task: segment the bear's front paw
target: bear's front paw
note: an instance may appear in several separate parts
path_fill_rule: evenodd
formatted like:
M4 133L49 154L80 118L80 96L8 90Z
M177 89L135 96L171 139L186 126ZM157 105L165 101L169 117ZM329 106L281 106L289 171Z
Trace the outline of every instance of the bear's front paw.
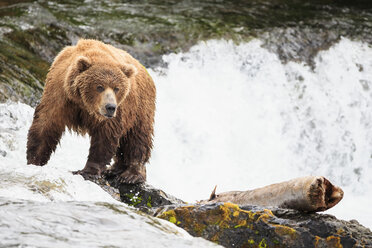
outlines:
M83 170L80 170L72 172L75 175L79 175L83 176L84 179L89 180L99 179L104 172L106 168L106 166L104 165L100 165L100 164L88 161L85 166Z
M126 171L127 172L123 172L118 178L118 182L128 184L134 184L143 183L147 180L146 179L143 175L138 174L134 175Z
M43 166L48 162L44 160L46 159L43 160L36 156L32 156L28 155L27 158L27 163L28 165Z
M117 179L119 183L134 184L140 183L144 183L146 180L146 169L144 165L135 165L137 166L132 166L128 168L122 173L119 175Z

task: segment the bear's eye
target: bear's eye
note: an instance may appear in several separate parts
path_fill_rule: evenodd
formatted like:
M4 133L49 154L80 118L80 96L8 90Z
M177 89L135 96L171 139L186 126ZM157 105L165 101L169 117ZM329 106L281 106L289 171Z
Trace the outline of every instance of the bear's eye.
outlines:
M119 90L119 88L115 87L114 90L114 91L116 94Z
M104 87L100 86L97 86L97 91L99 92L103 92L104 91Z

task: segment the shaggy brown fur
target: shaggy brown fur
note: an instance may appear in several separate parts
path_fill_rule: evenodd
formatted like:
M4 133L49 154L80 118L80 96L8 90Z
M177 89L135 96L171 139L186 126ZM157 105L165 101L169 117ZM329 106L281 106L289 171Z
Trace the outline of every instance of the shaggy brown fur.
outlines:
M80 134L89 134L91 138L88 160L84 169L76 173L84 175L101 175L113 157L115 162L110 172L115 175L119 175L122 182L129 183L136 183L145 181L146 177L145 163L149 160L152 147L153 128L155 105L155 86L150 76L144 67L135 59L124 51L95 40L80 40L76 46L65 47L55 59L48 73L42 98L40 103L36 108L32 125L29 129L27 147L27 158L28 164L44 166L56 148L66 127ZM108 105L117 107L109 110Z

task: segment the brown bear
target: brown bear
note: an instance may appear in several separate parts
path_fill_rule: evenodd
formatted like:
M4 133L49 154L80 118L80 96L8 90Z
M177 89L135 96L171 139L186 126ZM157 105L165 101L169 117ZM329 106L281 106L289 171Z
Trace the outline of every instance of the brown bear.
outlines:
M51 155L55 150L66 127L82 135L86 134L90 135L90 146L88 158L85 166L82 170L75 172L85 177L100 176L104 173L117 175L120 182L127 183L138 183L146 181L146 170L144 164L149 160L152 147L156 89L152 79L146 70L139 62L126 52L96 40L90 40L80 39L76 46L69 46L63 49L56 57L48 73L44 90L40 103L35 110L33 122L28 132L27 151L27 163L42 166L47 163ZM106 171L106 166L110 164L111 158L114 158L114 163L110 170Z

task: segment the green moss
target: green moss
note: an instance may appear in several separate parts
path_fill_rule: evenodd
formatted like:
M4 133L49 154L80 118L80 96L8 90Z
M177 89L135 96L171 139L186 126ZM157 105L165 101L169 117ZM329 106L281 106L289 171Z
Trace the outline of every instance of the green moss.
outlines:
M146 206L150 208L152 208L152 203L151 196L149 196L147 200Z
M128 205L133 206L135 206L141 203L143 199L142 198L141 196L136 196L135 194L131 193L123 195L128 198L130 202L129 204L128 202Z

